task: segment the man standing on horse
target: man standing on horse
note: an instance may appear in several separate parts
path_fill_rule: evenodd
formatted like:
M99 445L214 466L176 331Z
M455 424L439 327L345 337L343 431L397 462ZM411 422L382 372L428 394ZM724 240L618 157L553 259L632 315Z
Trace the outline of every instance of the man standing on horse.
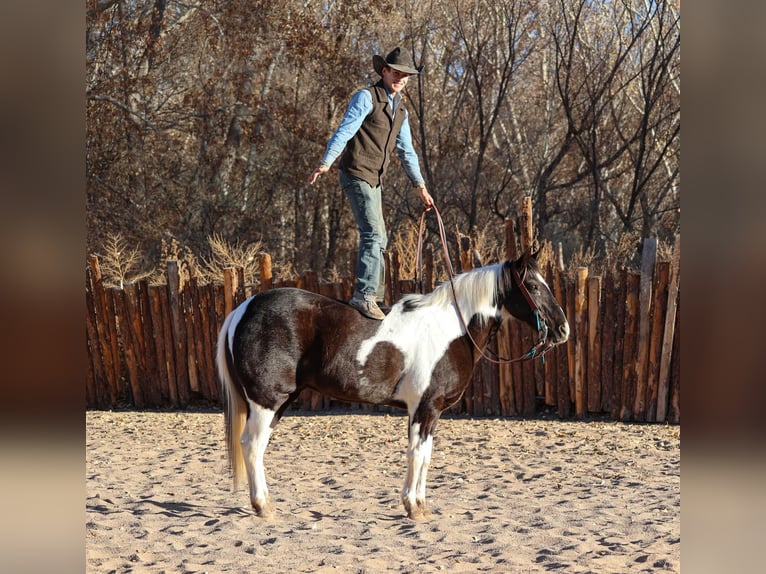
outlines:
M338 128L330 138L320 164L311 174L308 183L313 184L321 174L326 173L337 157L341 156L339 167L340 184L350 203L359 230L360 240L356 266L356 280L355 291L349 304L368 317L379 320L386 317L377 304L384 296L385 264L383 254L387 244L387 235L382 209L382 180L392 154L396 152L409 179L416 188L426 208L433 207L433 200L427 189L420 170L419 161L413 146L407 111L401 93L407 84L409 76L419 73L409 56L398 47L384 57L373 55L373 68L382 77L376 84L354 93Z

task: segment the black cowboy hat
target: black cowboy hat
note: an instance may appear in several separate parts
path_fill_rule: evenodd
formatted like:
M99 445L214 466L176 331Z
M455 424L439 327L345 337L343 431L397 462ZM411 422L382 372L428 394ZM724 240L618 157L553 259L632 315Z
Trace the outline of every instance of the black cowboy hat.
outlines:
M375 71L381 76L383 67L387 66L398 71L409 74L419 74L419 70L414 67L411 57L402 50L398 47L393 50L384 58L379 55L374 55L372 60Z

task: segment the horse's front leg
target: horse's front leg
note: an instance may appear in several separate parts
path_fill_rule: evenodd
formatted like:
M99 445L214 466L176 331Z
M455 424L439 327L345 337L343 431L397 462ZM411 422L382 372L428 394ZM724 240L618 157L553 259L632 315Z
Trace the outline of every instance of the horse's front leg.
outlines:
M435 420L412 422L409 428L409 442L407 454L407 472L401 495L402 501L409 518L416 520L423 520L429 518L431 514L427 507L425 498L426 492L426 478L431 456L433 441L432 431Z
M429 518L431 514L426 505L426 483L428 471L430 464L433 442L433 435L429 434L423 443L422 450L423 461L420 470L420 474L418 478L416 494L416 504L425 518Z

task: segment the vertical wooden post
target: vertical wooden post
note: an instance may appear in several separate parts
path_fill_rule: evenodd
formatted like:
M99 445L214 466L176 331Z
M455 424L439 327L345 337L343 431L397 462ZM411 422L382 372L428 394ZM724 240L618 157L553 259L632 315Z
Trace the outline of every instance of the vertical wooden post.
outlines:
M390 263L391 285L391 289L392 305L401 298L400 280L400 264L398 251L394 250L391 253Z
M610 414L612 407L612 394L614 382L615 338L619 325L617 321L615 297L615 286L614 273L607 271L605 275L602 292L603 309L601 347L601 395L602 399L601 410Z
M214 318L214 310L212 314L210 302L213 291L213 284L199 285L195 286L198 298L195 308L195 320L198 326L197 345L197 354L204 396L212 402L218 401L218 388L214 362L217 339L213 334L212 338L211 318Z
M223 270L224 300L224 310L225 316L228 316L233 310L235 306L235 294L237 287L237 277L233 268L227 268Z
M578 267L576 275L575 311L575 328L576 332L575 351L575 396L576 416L581 418L587 415L587 394L586 369L587 359L586 355L587 347L587 316L586 312L588 267Z
M588 411L596 413L601 411L601 341L600 333L602 325L600 308L601 304L601 276L592 276L587 279L587 289L588 341L587 354L588 358L587 379Z
M576 279L569 282L564 281L564 287L566 291L566 313L570 320L570 337L566 343L568 376L569 390L568 395L573 405L576 401L576 388L575 384L576 372L576 360L575 358L576 344L578 337L576 321L577 321L575 306L576 294Z
M646 417L646 396L649 349L649 341L651 322L651 310L653 274L656 261L657 247L657 238L646 238L643 242L640 276L639 299L639 330L637 350L636 373L636 393L633 406L633 420L645 421Z
M105 365L105 359L102 354L102 340L99 331L100 318L97 312L96 302L97 296L95 289L92 271L89 267L86 271L86 330L88 337L88 352L91 369L92 380L88 381L87 407L107 408L111 406L108 396L105 396L104 391L109 389L109 383Z
M180 287L180 278L178 260L167 260L167 286L170 318L176 369L175 370L179 404L183 407L188 404L190 396L187 362L187 340L182 312L182 305Z
M135 332L133 328L133 319L130 307L127 302L127 296L124 289L135 289L135 284L129 283L117 292L114 301L114 308L119 328L120 339L122 340L122 348L128 373L128 380L133 406L140 409L145 407L143 394L141 390L140 377L140 369L141 353L137 351L138 345L135 341Z
M657 264L652 307L652 323L650 337L649 357L647 375L647 405L646 420L654 423L657 419L658 385L663 330L667 305L668 285L670 273L670 263L665 261Z
M511 364L512 382L512 393L516 414L520 416L524 414L524 398L523 371L521 362L515 362ZM509 333L511 341L511 357L519 357L529 349L522 349L522 343L521 330L527 327L521 322L513 318L509 319L510 327Z
M426 248L423 252L423 262L424 266L423 273L423 283L422 288L424 293L429 293L433 291L434 287L434 265L433 252L431 248Z
M536 393L535 370L535 361L525 361L521 363L522 378L523 406L521 413L524 417L534 417L536 410ZM526 352L534 346L537 342L535 337L536 333L527 325L523 323L519 323L522 343L521 346L522 352Z
M680 350L681 310L680 294L677 302L676 323L674 334L672 349L672 356L670 372L670 403L668 412L667 421L674 424L680 424L680 400L681 386L680 365L681 361Z
M680 235L676 236L671 265L666 313L659 373L657 408L657 421L664 421L667 415L668 401L668 394L670 379L670 369L672 356L674 335L680 279Z
M138 289L136 283L126 283L123 288L119 308L121 317L120 328L122 335L123 345L133 403L136 408L142 408L146 406L143 387L145 382L145 377L143 365L144 355L143 335L138 297Z
M258 258L260 282L260 290L263 292L271 289L273 280L272 271L272 264L270 255L267 253L259 253Z
M178 362L175 356L172 324L170 306L170 299L167 285L158 291L163 329L163 344L165 351L166 368L167 370L169 399L172 407L180 407L181 405L179 397L176 372L177 368L182 368L182 363Z
M513 404L513 395L511 365L510 363L501 363L498 367L498 385L500 408L500 414L503 416L512 416L516 414ZM509 330L509 325L510 321L504 321L500 326L496 336L497 340L498 354L505 357L511 356Z
M242 303L246 298L245 288L244 273L244 268L238 265L235 269L237 280L237 287L235 293L234 301L236 306Z
M151 317L153 332L152 336L156 358L158 386L160 398L160 406L166 407L171 406L176 406L169 403L170 398L169 385L168 381L169 377L169 372L166 354L166 348L164 343L165 337L160 295L161 287L149 286L147 289L147 295L149 299L149 310Z
M532 196L525 196L522 200L521 227L521 249L522 253L526 250L532 247L534 238L533 229Z
M459 259L461 272L465 272L473 269L473 261L471 255L471 240L469 236L463 235L456 231L456 236L458 241L459 253Z
M318 277L316 272L312 270L308 270L304 272L304 289L311 292L317 293L319 290L319 286Z
M569 344L568 342L553 350L555 358L557 362L557 401L559 417L563 419L569 418L571 410L571 395L569 391L569 354L568 350ZM568 309L567 298L567 290L562 277L563 273L556 271L554 279L554 293L557 299L560 303L563 309ZM572 317L571 314L566 314L571 326Z
M623 375L622 380L622 402L620 414L620 420L629 421L633 419L633 409L636 392L636 356L638 332L640 275L630 271L627 276L625 307L625 330L623 347L622 366Z
M145 399L149 405L159 407L163 406L161 375L157 375L161 370L155 342L155 318L152 313L152 306L149 283L144 279L138 283L139 303L142 317L144 365L146 381Z
M558 376L557 370L558 364L555 355L544 362L544 382L545 404L550 407L556 407L558 402L557 393L558 395L558 388L557 384ZM551 287L555 284L554 277L556 271L553 265L549 264L546 270L546 280Z
M112 306L103 283L97 256L91 256L89 261L96 316L96 328L99 335L100 347L107 383L109 399L109 405L116 407L118 402L121 372L120 357L115 318Z
M622 369L624 355L626 324L627 323L626 314L628 271L623 267L619 272L618 284L615 290L615 319L614 358L612 380L611 409L610 415L614 420L619 420L622 407L623 367Z

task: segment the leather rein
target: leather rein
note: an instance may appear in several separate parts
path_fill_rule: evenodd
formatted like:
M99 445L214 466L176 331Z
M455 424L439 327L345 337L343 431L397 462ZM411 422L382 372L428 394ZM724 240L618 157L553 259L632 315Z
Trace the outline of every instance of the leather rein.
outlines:
M479 353L481 357L495 364L504 364L530 360L539 357L544 360L544 354L555 345L547 341L547 333L548 329L544 321L540 320L540 309L524 284L527 271L526 266L521 276L514 261L512 265L512 276L514 281L524 297L536 319L538 332L540 336L540 341L526 353L520 357L513 359L501 357L493 352L496 358L489 355L486 350L481 348L472 335L466 323L459 305L453 280L454 272L451 262L447 245L446 234L441 216L434 204L432 208L436 216L444 258L453 295L453 299L461 325L475 348ZM429 209L425 208L421 215L418 237L415 269L416 277L416 284L420 286L422 293L422 251L425 228L425 218Z

